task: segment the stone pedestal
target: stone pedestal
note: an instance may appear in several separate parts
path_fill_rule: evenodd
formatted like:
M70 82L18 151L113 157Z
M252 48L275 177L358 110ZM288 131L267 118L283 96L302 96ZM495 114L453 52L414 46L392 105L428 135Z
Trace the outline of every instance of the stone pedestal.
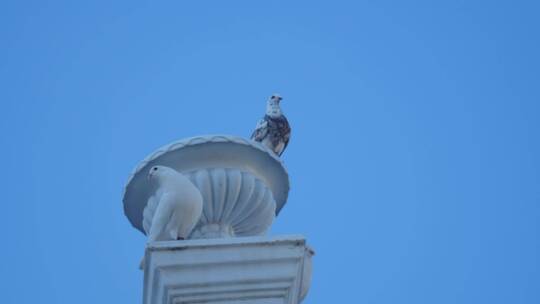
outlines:
M282 304L298 304L301 296L303 277L310 262L309 250L302 236L284 236L280 237L250 237L158 242L149 244L146 249L145 258L143 304L209 303Z
M157 165L168 167L187 176L200 192L203 199L203 212L188 240L150 243L145 251L143 304L207 303L224 304L228 303L261 304L298 304L305 296L311 283L311 258L314 252L307 246L302 236L279 237L265 237L274 219L286 204L289 191L289 176L281 159L266 146L254 141L231 135L206 135L179 140L159 148L140 162L129 177L125 189L123 200L125 214L134 227L144 233L152 225L155 199L160 189L156 189L155 183L149 183L147 178L150 168Z

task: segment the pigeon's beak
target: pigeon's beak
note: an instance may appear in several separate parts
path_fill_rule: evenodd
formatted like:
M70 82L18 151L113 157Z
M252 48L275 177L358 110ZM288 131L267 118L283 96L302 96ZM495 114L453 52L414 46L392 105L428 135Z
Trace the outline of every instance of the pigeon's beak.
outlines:
M150 174L149 172L147 175L147 181L150 181L152 176L151 172Z

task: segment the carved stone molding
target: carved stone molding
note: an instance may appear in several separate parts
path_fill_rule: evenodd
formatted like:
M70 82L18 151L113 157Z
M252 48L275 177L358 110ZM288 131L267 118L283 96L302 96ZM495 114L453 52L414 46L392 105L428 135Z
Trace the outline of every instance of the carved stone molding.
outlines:
M304 269L307 248L303 236L286 236L285 237L263 238L259 237L224 239L177 241L152 243L147 247L144 283L143 304L208 303L222 303L277 304L275 303L294 304L299 303L303 285Z
M274 219L286 202L289 189L289 180L287 172L281 160L265 146L257 142L234 136L222 135L207 135L180 140L167 145L152 153L139 163L128 179L124 193L124 211L133 226L144 233L143 226L143 212L149 197L157 190L146 179L147 172L154 164L170 167L188 176L200 190L204 200L203 215L193 232L191 238L215 238L237 236L249 236L262 235L268 230Z

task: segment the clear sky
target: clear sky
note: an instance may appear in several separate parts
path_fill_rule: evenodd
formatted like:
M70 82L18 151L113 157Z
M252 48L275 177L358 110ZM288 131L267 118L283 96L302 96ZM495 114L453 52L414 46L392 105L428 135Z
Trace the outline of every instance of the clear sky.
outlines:
M248 136L263 113L267 97L276 91L285 97L282 104L294 131L284 158L292 184L289 201L275 223L271 234L304 233L316 251L313 287L305 303L442 304L449 303L540 304L540 41L539 1L206 1L65 1L2 1L0 5L0 108L1 209L0 286L2 303L142 303L142 273L137 269L146 239L123 216L121 198L124 182L137 163L156 148L174 140L199 134L220 133Z

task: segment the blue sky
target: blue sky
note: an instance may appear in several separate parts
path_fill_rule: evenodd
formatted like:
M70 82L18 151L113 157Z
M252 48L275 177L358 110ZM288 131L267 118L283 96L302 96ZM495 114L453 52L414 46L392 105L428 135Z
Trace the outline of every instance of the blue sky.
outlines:
M313 287L305 303L409 303L414 304L475 303L540 303L540 91L539 3L535 1L251 1L155 1L2 1L0 8L0 103L0 155L4 168L0 180L3 210L0 282L3 303L140 303L142 298L142 274L137 268L146 239L123 216L121 198L123 185L135 164L156 148L177 139L200 134L221 133L248 136L263 112L268 95L278 91L284 98L282 105L293 127L292 140L284 156L292 184L289 201L274 224L272 234L304 233L316 251Z

